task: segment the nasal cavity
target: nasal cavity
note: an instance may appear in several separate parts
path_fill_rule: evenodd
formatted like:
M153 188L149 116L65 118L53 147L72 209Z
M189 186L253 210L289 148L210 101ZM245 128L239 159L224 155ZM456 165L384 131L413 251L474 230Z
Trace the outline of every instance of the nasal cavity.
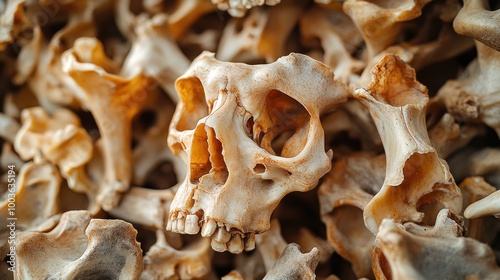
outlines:
M212 168L212 165L210 161L209 147L207 139L207 134L205 130L205 126L203 124L196 127L193 137L191 148L190 165L190 179L191 183L195 184L199 182L200 177L209 173Z
M228 171L226 163L223 154L223 148L222 144L218 138L217 138L215 130L212 128L207 126L206 129L208 138L207 139L208 148L209 154L209 158L212 167L210 171L212 174L214 180L217 184L221 185L225 184L228 178Z

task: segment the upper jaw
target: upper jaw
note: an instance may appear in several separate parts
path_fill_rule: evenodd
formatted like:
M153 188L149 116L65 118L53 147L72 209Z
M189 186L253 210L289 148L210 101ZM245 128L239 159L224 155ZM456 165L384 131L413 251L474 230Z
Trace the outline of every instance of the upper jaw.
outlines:
M206 237L211 237L211 245L214 250L220 252L228 251L235 254L238 254L244 251L252 251L255 247L255 232L244 232L228 224L213 218L205 216L200 217L195 213L191 213L177 209L177 210L172 211L167 223L167 230L183 234L196 234L201 231L201 236Z

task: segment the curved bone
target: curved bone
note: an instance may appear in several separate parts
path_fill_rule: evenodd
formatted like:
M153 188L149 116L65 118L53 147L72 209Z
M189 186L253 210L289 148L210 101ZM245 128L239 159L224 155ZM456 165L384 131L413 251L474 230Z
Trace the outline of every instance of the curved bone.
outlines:
M287 243L284 239L281 234L281 227L279 221L275 219L273 219L269 230L255 236L256 247L262 257L266 272L270 270L279 258L281 254L287 246Z
M453 24L455 31L459 34L473 38L500 52L500 31L498 28L498 23L500 20L500 12L489 10L490 8L487 1L481 0L463 0L464 5L455 18Z
M390 1L377 3L372 3L362 0L348 0L343 5L344 12L349 15L364 38L368 52L368 62L389 46L395 43L401 29L401 22L408 21L420 16L422 7L431 0L408 0L393 2Z
M307 191L313 188L321 176L329 170L332 153L324 151L324 138L319 118L320 114L346 100L347 94L344 86L333 80L333 73L324 65L303 55L292 54L268 65L248 65L216 61L213 54L203 53L193 63L188 71L175 82L181 101L178 105L171 124L168 142L174 154L184 158L189 167L188 176L181 185L172 203L167 229L175 232L195 234L201 230L203 236L212 236L212 248L221 251L230 250L236 254L244 250L246 244L252 244L247 250L253 249L253 236L268 229L271 214L284 196L293 191ZM272 141L287 130L293 135L274 145L281 145L281 153L273 148Z
M110 210L118 204L120 198L119 194L128 190L130 185L132 165L132 154L130 145L131 137L131 120L138 111L150 90L154 89L152 82L141 74L130 78L126 78L106 72L106 67L110 62L105 56L102 45L96 39L80 38L75 43L73 48L63 54L63 64L64 70L72 79L78 89L77 93L82 102L92 113L98 125L104 148L104 156L105 174L97 200L105 210Z
M489 215L493 215L498 216L500 215L500 208L499 204L500 198L500 191L495 191L495 192L480 200L470 205L465 209L464 216L469 219L473 219Z
M17 206L25 205L27 207L18 207L15 209L14 216L17 220L16 224L18 230L28 230L33 229L42 224L52 216L57 214L60 210L58 198L59 196L61 180L59 173L56 167L46 161L37 159L36 162L29 162L23 165L16 179L17 183L14 200ZM0 205L0 217L6 222L11 215L9 209L9 199L4 199ZM7 230L7 228L1 230Z
M381 221L385 218L390 218L398 222L421 222L425 216L418 209L426 204L438 203L450 209L456 213L460 213L462 201L460 190L456 185L446 163L439 158L435 150L430 144L425 124L425 107L428 101L427 89L415 79L415 71L395 55L386 55L372 71L372 81L367 89L359 89L355 91L354 97L360 100L368 107L380 133L386 154L387 163L385 180L381 189L365 208L364 214L365 224L375 234Z
M51 278L56 279L105 278L120 279L138 279L143 268L142 257L142 252L136 238L137 231L129 223L119 220L90 219L90 213L85 211L71 211L63 214L57 227L48 233L32 232L19 234L17 247L18 261L16 268L16 277L23 279ZM38 250L33 250L34 246Z
M493 226L492 223L497 224L496 222L492 222L493 217L488 217L478 218L477 213L485 209L474 209L474 205L471 209L480 211L474 211L468 210L471 205L483 199L496 191L495 187L489 184L482 177L476 176L474 177L468 177L460 183L459 187L461 188L464 199L464 207L466 207L463 215L468 219L465 223L467 230L468 237L474 238L479 241L491 244L494 240L498 231L497 227ZM471 217L471 211L473 215Z
M86 194L90 201L89 209L92 213L96 213L100 207L95 202L95 194L97 190L94 184L87 175L85 170L85 166L90 160L93 154L93 144L90 137L87 133L81 126L80 121L75 114L68 110L64 109L57 109L51 117L40 107L33 107L22 111L22 126L19 132L16 136L14 147L23 160L30 160L40 154L45 159L56 165L64 178L66 179L70 188L74 191Z

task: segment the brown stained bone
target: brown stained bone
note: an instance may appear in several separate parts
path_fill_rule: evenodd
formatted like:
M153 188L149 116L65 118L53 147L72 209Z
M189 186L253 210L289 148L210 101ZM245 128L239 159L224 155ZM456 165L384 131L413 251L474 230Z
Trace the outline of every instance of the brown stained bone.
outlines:
M386 175L385 180L381 189L365 208L364 214L365 224L375 234L380 224L384 218L393 219L397 222L422 222L425 214L421 212L424 205L442 205L456 213L460 212L462 205L461 193L455 183L446 163L439 158L435 150L430 144L425 124L425 107L428 101L427 89L415 79L415 71L398 57L394 55L386 55L372 71L372 81L367 89L357 89L353 96L364 103L371 113L383 142L387 160Z
M18 238L17 254L19 262L17 266L16 275L20 279L29 279L33 277L65 279L99 278L128 279L138 279L143 269L142 254L139 244L135 239L137 232L130 224L120 220L90 219L90 213L83 211L71 211L62 215L58 225L51 231L47 233L37 232L30 232L22 233ZM31 250L35 247L39 249L35 251Z

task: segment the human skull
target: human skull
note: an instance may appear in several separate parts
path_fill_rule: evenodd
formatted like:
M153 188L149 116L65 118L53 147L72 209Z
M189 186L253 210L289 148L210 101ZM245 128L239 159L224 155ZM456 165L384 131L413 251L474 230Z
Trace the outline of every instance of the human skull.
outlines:
M185 181L181 184L171 205L167 230L181 233L196 234L201 230L201 236L212 236L212 249L219 251L229 251L235 253L254 249L254 234L269 230L271 214L283 197L290 192L311 190L331 167L332 151L325 152L323 131L320 121L320 114L347 99L346 87L334 80L333 72L324 65L304 55L291 54L267 65L249 65L217 61L212 54L205 52L194 61L188 71L176 81L176 89L180 97L170 128L168 143L173 152L184 159L188 166L188 173Z

